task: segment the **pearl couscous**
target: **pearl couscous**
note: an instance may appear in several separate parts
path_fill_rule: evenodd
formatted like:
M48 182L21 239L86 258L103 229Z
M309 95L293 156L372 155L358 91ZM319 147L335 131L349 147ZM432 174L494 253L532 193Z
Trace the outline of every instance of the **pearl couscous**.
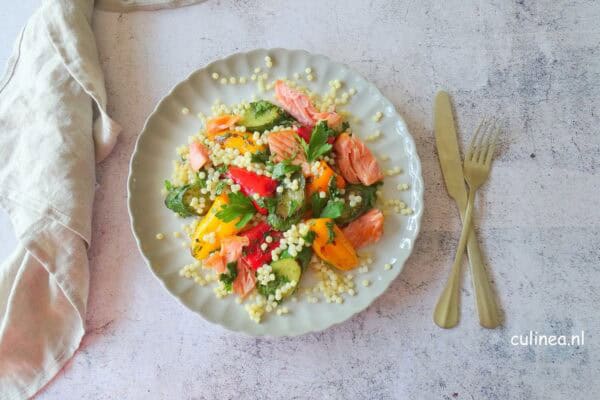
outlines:
M221 299L236 293L236 302L242 304L251 319L258 323L269 313L284 316L293 313L293 305L283 305L296 302L344 304L346 297L358 294L352 269L366 277L374 263L372 254L359 255L356 249L379 240L383 231L384 213L375 207L381 203L385 212L389 207L407 216L412 210L399 200L383 200L380 187L385 177L401 173L397 167L381 171L376 159L350 127L349 121L357 122L350 114L336 110L338 106L348 104L357 93L355 88L346 88L341 80L329 81L329 91L321 96L300 86L303 75L294 72L293 80L281 79L269 81L269 74L257 66L250 75L244 76L224 76L215 70L210 75L215 84L238 85L255 82L262 97L274 89L275 100L260 99L227 106L216 99L208 113L196 112L201 124L198 132L189 138L188 144L177 148L172 178L164 184L165 205L180 217L192 220L181 227L195 261L180 269L180 275L202 286L213 285L214 296ZM303 69L307 82L317 78L311 66ZM273 72L274 60L269 55L264 57L264 68ZM303 284L304 274L313 274L317 279L314 285ZM371 141L381 136L381 131L377 131L366 138ZM376 112L373 121L380 121L384 114ZM397 184L398 191L407 190L409 185ZM368 287L372 282L365 278L361 286ZM157 233L156 240L164 240L164 233ZM191 110L183 107L182 114L187 115ZM173 236L180 239L182 232L176 231ZM391 264L386 263L384 269L391 269Z

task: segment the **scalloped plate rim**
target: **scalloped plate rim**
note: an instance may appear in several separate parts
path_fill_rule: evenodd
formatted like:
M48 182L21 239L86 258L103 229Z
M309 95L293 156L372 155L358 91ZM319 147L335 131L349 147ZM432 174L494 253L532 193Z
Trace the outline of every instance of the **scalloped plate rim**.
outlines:
M130 159L127 183L127 208L130 220L130 226L138 249L142 257L154 276L168 293L187 309L209 322L230 331L256 337L276 338L281 337L294 337L322 331L345 322L370 307L381 295L388 290L391 284L400 274L414 249L415 243L420 233L421 223L424 207L424 184L420 158L417 151L415 142L404 120L392 102L373 84L362 75L346 64L332 60L330 57L302 49L277 48L256 48L251 50L232 53L217 59L193 71L182 80L175 84L158 102L146 119L140 133L136 139L134 148ZM364 80L386 104L394 110L394 115L402 126L407 135L400 138L407 140L412 150L410 157L412 161L410 165L417 168L411 174L419 184L417 190L416 206L417 212L414 216L417 220L413 230L414 234L410 238L410 246L405 258L401 260L401 265L394 269L394 276L389 279L380 292L373 295L370 301L363 307L358 307L351 313L340 318L331 320L326 326L283 334L260 333L248 332L242 328L238 329L226 325L219 320L210 317L187 305L180 296L173 293L167 286L165 281L155 270L142 248L142 243L139 235L137 234L132 202L132 184L134 176L133 167L139 152L140 141L147 129L152 118L162 105L173 95L176 90L186 84L197 74L204 70L208 70L215 64L240 56L247 56L251 53L264 52L269 53L278 51L303 53L306 57L322 57L329 63L336 64L347 68L349 72Z

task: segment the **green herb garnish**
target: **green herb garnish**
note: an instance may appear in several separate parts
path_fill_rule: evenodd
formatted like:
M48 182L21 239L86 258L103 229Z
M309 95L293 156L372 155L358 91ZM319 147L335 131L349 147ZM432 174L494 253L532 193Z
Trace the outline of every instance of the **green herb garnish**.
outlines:
M224 181L220 181L216 184L215 189L215 194L218 195L222 194L223 190L227 187L227 183Z
M329 200L326 205L321 212L320 215L321 218L330 218L334 219L340 217L343 212L345 204L342 200Z
M295 214L290 216L286 218L280 216L276 213L270 213L267 217L267 223L276 230L281 231L287 231L293 224L297 224L301 220L302 216L299 214Z
M330 221L326 223L326 225L328 232L328 239L327 243L333 243L335 239L335 231L334 229L335 225L333 221Z
M279 179L284 177L289 174L290 175L301 170L301 166L292 164L289 160L284 160L284 161L277 163L274 167L272 171L272 177L275 179Z
M251 155L251 161L254 163L262 163L266 164L269 160L269 158L270 154L268 150L262 150L264 151L259 151Z
M316 192L312 194L311 199L311 203L312 215L315 217L320 216L321 213L323 209L327 203L327 199L326 198L322 198L318 195L320 194Z
M231 193L228 195L229 199L229 203L222 206L221 210L216 213L217 218L218 218L225 222L230 222L237 218L241 219L234 225L239 229L243 228L253 217L256 210L251 200L240 192L235 193Z
M327 126L327 121L320 121L313 129L310 140L308 144L301 137L300 143L305 153L308 162L312 162L331 151L332 145L326 142L330 136L335 136L335 132Z
M312 245L313 242L316 237L316 235L314 231L309 231L303 238L305 242L306 243Z
M347 131L350 127L350 125L348 121L344 121L341 126L339 130L339 133L342 133Z
M275 279L269 282L265 285L261 284L257 285L257 289L260 294L268 298L270 294L271 295L275 296L277 289L290 281L284 276L276 273L275 274Z
M227 291L231 291L232 289L232 285L238 274L237 267L237 261L235 261L227 264L227 268L228 272L227 273L223 273L219 275L219 279L222 283L223 281L224 286Z

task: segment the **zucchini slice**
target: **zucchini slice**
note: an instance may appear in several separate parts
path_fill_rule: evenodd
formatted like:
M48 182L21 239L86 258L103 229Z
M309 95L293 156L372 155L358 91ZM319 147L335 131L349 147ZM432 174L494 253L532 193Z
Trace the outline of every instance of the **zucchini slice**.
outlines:
M302 271L300 265L294 259L288 258L280 259L272 263L271 266L274 274L284 278L288 282L294 282L299 283Z
M196 197L204 197L208 203L208 196L201 193L201 189L199 185L195 184L193 185L186 185L178 187L170 186L167 196L164 203L166 207L183 217L189 217L195 215L201 215L205 214L209 207L205 207L205 211L202 213L198 213L190 204L192 199Z
M248 108L244 113L238 124L246 127L248 131L252 132L256 131L263 132L279 125L282 126L290 126L294 121L292 117L289 114L279 107L265 100L262 100L250 103Z

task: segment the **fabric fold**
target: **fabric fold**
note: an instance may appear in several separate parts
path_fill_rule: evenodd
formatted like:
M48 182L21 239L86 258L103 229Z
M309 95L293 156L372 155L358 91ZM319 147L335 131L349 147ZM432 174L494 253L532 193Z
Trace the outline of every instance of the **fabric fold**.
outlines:
M91 222L95 183L95 163L104 159L114 147L121 127L108 116L106 88L91 24L94 0L44 0L41 7L30 19L17 40L5 74L0 80L0 204L9 214L19 243L11 256L0 264L0 400L24 399L33 396L59 371L78 348L84 333L89 280L87 249L91 241ZM99 5L114 11L131 11L181 6L199 2L195 0L100 0Z
M38 11L31 17L18 40L4 79L0 85L0 160L0 205L9 213L18 241L18 247L9 258L0 265L0 399L23 399L32 396L54 376L77 349L85 332L85 319L89 280L87 249L91 240L91 221L95 182L95 162L105 157L113 147L120 129L106 113L106 93L91 24L94 0L46 0ZM99 112L94 124L94 106Z
M96 8L100 10L112 12L122 12L149 11L167 8L174 8L192 5L198 3L205 1L206 0L96 0Z

